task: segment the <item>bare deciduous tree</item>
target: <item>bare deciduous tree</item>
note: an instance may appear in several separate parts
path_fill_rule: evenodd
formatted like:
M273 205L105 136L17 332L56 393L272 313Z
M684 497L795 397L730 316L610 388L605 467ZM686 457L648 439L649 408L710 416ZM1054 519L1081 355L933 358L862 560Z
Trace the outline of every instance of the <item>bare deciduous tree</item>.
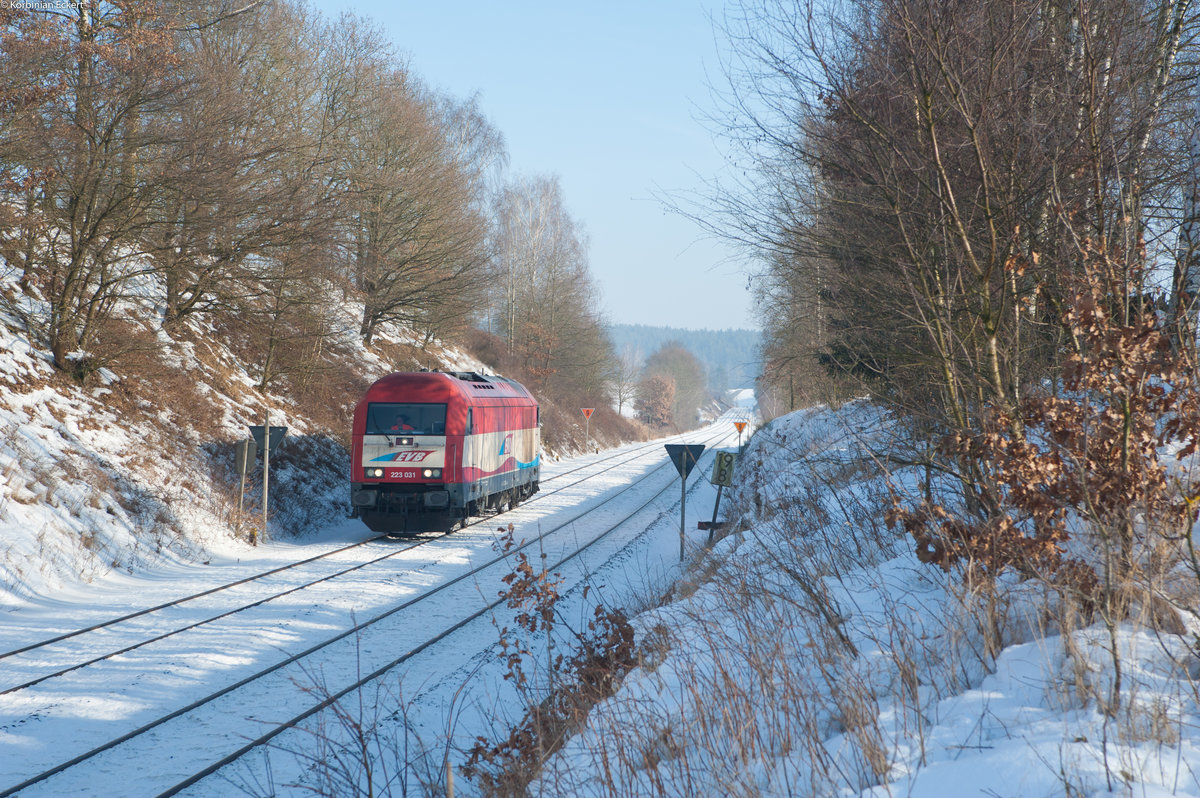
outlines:
M680 429L691 429L697 425L699 410L708 397L706 376L704 368L694 355L677 341L668 341L648 357L642 371L647 375L659 375L667 378L674 387L669 416Z
M558 181L548 178L520 180L506 188L498 198L492 256L494 278L504 292L493 312L512 356L517 360L538 389L570 385L570 392L597 402L606 395L606 379L612 348L597 310L599 296L588 269L585 238L565 210Z
M330 230L335 213L327 177L320 168L339 120L350 114L347 97L336 103L322 77L354 66L341 61L330 63L328 42L336 32L316 30L300 8L285 2L250 10L216 24L203 24L220 16L220 8L199 6L190 10L197 22L187 27L181 46L180 106L169 122L172 133L156 155L165 165L164 181L150 208L145 243L164 291L164 320L168 325L187 315L228 305L234 298L252 294L256 261L287 256L297 246L311 246L315 240L332 241Z
M775 305L767 338L772 363L788 364L814 357L893 403L931 432L975 435L987 408L1012 409L1028 386L1054 373L1061 358L1079 344L1061 322L1066 278L1095 250L1124 265L1126 298L1143 292L1141 263L1169 257L1174 241L1154 219L1168 218L1179 175L1178 143L1169 134L1179 114L1184 72L1176 56L1196 31L1193 5L1169 0L1149 5L1121 0L1096 0L1084 3L889 0L853 3L840 9L748 3L728 23L742 61L733 75L735 103L729 124L755 168L750 185L723 194L717 203L736 236L762 252ZM959 466L968 488L983 499L985 475L965 459ZM802 320L813 336L788 329Z
M617 414L622 414L626 406L631 406L637 392L637 384L641 371L640 364L631 350L627 349L615 357L611 374L612 394L617 403Z
M473 159L493 156L490 143L475 142L462 114L441 115L445 108L406 71L395 67L378 72L362 100L369 111L358 122L340 154L349 191L347 202L352 221L348 244L356 283L366 302L360 334L369 343L379 323L402 323L431 335L466 323L477 310L486 258L484 245L486 228L477 182L483 167Z
M88 351L129 281L145 271L136 257L149 203L162 177L162 166L151 155L166 134L162 122L177 102L177 39L172 20L154 3L127 4L86 2L60 10L41 7L7 12L6 58L22 59L8 64L33 79L3 110L4 149L0 157L6 188L19 188L22 203L7 221L8 233L5 257L20 264L24 286L49 308L46 317L30 320L35 331L45 339L59 368L72 368L72 352Z

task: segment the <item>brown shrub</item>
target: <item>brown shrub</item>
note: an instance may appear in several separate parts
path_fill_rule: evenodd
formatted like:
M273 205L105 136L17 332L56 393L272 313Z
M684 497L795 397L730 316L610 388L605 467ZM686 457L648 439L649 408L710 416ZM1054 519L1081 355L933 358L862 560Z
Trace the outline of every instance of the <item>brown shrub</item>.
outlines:
M1008 569L1056 584L1091 606L1102 600L1112 608L1121 584L1135 577L1161 578L1173 560L1162 556L1160 543L1185 540L1200 508L1189 487L1172 478L1161 453L1167 443L1183 443L1180 458L1195 452L1200 441L1200 410L1193 366L1173 344L1163 321L1153 312L1137 312L1110 300L1123 294L1124 282L1103 258L1095 257L1061 318L1077 350L1066 358L1058 390L1033 393L1010 410L985 414L983 430L972 436L960 434L943 445L955 459L979 462L992 479L982 492L979 513L960 513L928 501L911 510L896 502L887 517L916 540L919 559L947 570L963 562L994 575ZM1080 558L1066 556L1069 540Z
M569 657L558 653L548 665L552 689L543 699L530 701L522 721L512 728L508 737L493 744L480 737L471 749L462 773L475 781L488 796L521 796L548 756L560 748L570 733L581 725L590 707L613 693L621 677L637 663L633 628L621 609L609 610L598 604L585 630L575 632L576 645ZM524 669L535 634L552 635L556 626L562 576L535 568L523 552L517 552L515 569L501 580L509 587L500 594L509 609L516 611L516 629L502 628L500 634L501 652L508 669L504 679L511 680L523 694L532 695L530 676ZM507 551L515 547L512 524L497 544L498 550Z

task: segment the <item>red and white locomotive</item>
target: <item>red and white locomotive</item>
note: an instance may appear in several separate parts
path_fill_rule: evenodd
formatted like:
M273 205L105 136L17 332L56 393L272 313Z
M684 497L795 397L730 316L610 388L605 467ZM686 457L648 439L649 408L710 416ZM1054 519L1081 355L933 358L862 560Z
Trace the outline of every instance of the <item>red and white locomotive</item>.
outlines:
M373 530L386 532L446 527L485 510L509 507L537 492L540 461L539 407L530 393L516 381L470 372L423 371L391 374L375 382L356 406L353 424L351 463L351 515L359 517Z

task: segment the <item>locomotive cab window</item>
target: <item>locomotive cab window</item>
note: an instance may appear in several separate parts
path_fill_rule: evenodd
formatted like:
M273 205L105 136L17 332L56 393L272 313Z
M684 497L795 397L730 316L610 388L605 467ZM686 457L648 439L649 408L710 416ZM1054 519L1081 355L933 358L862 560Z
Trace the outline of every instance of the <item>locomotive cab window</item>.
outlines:
M416 435L445 435L446 412L446 404L424 403L369 403L364 433L369 435L378 434L393 436L406 433Z

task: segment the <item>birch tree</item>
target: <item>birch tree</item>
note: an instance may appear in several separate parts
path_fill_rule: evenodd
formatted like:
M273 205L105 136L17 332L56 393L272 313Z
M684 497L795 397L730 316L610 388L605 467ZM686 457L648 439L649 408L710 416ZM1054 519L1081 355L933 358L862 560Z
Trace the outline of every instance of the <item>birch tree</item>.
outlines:
M1190 348L1196 345L1198 305L1200 298L1200 84L1194 90L1194 101L1192 118L1185 128L1188 132L1187 170L1183 185L1182 223L1180 227L1179 244L1173 283L1172 314L1178 329L1178 338Z
M599 312L599 294L588 268L586 236L566 211L557 179L542 177L519 179L504 188L497 198L491 255L494 281L503 289L492 312L511 358L519 364L536 389L595 403L606 401L613 352Z

